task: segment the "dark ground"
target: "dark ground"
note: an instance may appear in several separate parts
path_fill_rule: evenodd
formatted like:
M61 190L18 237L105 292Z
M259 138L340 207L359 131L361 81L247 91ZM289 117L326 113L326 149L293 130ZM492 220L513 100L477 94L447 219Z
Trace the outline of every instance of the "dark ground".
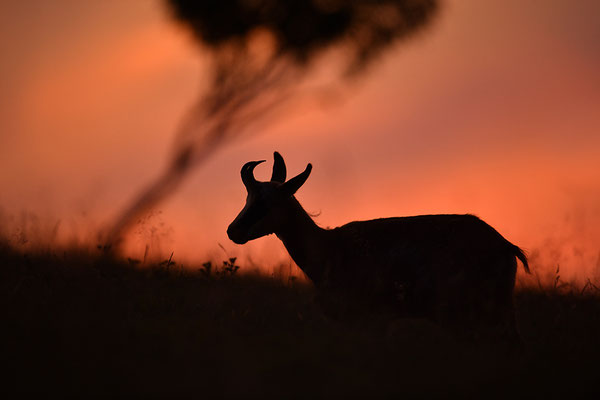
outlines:
M244 275L223 269L209 275L199 269L183 271L176 265L166 263L143 269L78 250L57 253L21 254L5 247L0 248L0 353L2 364L0 396L8 400L8 394L55 394L79 397L175 397L208 398L220 397L297 398L438 398L597 398L600 393L600 292L591 286L582 294L580 289L521 289L516 293L517 317L526 345L524 351L508 353L501 345L459 342L444 330L427 321L399 319L385 313L359 315L344 320L332 320L321 313L310 287L296 282L285 284L272 278Z

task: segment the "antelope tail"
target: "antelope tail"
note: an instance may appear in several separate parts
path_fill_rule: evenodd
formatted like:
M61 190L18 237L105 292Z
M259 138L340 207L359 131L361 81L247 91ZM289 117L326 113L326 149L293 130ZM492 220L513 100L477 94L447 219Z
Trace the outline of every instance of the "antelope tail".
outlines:
M529 267L526 255L525 255L524 251L517 246L510 244L512 247L513 252L516 257L522 262L525 272L529 274L531 273Z

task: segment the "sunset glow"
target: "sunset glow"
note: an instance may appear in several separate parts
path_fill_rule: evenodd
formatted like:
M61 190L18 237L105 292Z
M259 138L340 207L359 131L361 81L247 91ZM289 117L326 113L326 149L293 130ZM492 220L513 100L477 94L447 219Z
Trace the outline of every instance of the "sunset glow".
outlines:
M478 215L511 241L527 251L541 275L559 265L564 277L582 282L588 278L600 279L600 53L598 53L600 2L555 0L534 4L518 1L445 1L432 27L381 59L356 83L327 96L302 98L274 121L217 152L187 179L183 186L129 234L126 255L141 260L146 252L157 258L170 257L186 263L238 256L241 266L258 265L269 273L292 263L281 243L271 236L239 247L226 238L226 228L243 206L246 194L238 173L245 161L267 159L256 171L257 180L269 179L274 149L284 154L291 176L303 171L309 161L315 169L296 197L321 226L335 227L350 221L392 216L444 213L470 213ZM14 1L0 4L2 66L0 104L0 216L1 232L20 246L78 242L95 247L99 233L166 164L173 144L173 134L187 108L206 85L206 58L187 33L170 19L159 1L58 1L51 8L39 0L39 13L32 13ZM20 241L21 234L28 235L28 242Z

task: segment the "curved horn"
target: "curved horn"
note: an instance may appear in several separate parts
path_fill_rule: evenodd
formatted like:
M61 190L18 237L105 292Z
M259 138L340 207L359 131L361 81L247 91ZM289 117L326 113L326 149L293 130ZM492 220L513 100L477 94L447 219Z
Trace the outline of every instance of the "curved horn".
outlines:
M253 175L253 171L256 166L266 161L267 160L262 160L258 161L251 161L244 164L241 170L241 175L242 181L248 190L255 186L257 182Z
M284 183L281 187L287 195L293 195L306 181L310 174L313 166L309 163L304 171L298 175L292 178L288 181Z
M286 178L286 168L285 163L282 157L279 152L274 152L274 162L272 175L271 182L275 182L284 183Z

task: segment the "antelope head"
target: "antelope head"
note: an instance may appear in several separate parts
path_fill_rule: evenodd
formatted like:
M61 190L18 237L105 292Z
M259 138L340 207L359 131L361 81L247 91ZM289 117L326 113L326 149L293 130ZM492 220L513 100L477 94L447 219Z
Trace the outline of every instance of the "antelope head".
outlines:
M290 205L294 204L293 194L305 183L313 166L309 163L304 171L286 182L286 168L284 160L279 153L275 151L272 176L270 182L260 182L255 179L253 171L255 167L266 160L252 161L245 163L241 170L242 181L247 190L246 204L239 214L229 226L227 232L230 239L237 244L243 244L251 240L274 233L285 223L289 215Z

